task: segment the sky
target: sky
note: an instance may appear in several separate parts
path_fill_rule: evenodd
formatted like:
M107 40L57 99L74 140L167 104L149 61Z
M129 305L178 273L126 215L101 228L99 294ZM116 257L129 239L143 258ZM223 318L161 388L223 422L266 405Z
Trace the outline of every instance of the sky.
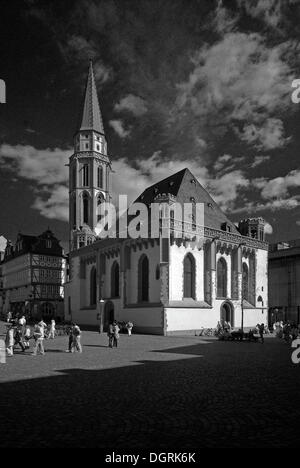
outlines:
M49 226L66 247L68 239L68 159L72 153L73 136L77 129L89 62L92 58L109 153L113 166L113 189L115 193L127 194L132 201L149 185L182 169L188 167L234 223L246 217L262 216L266 221L267 240L271 242L300 238L300 170L299 161L300 139L300 103L292 103L292 81L300 78L300 0L233 0L229 1L199 0L69 0L56 1L30 0L25 1L3 0L1 4L0 31L0 78L6 82L6 104L0 104L0 233L14 242L18 232L37 235Z

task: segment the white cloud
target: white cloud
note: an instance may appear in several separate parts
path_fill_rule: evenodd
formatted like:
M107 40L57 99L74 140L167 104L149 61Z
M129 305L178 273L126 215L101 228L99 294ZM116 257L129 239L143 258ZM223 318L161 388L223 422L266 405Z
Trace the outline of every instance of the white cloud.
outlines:
M219 156L214 165L214 170L218 171L223 169L227 162L228 163L232 158L232 156L227 154L223 154L225 155Z
M50 188L47 186L44 190L46 195L42 196L38 195L32 207L32 208L36 209L45 217L51 219L55 219L68 222L69 216L69 191L67 186L61 185L56 185ZM49 190L52 192L49 195Z
M126 130L124 127L124 124L122 120L118 119L119 120L111 120L110 119L109 124L114 130L120 138L125 138L129 136L130 134L130 130Z
M222 126L235 128L247 122L244 132L237 132L239 136L265 148L282 147L286 141L282 122L276 116L280 111L281 114L291 108L290 97L290 84L294 76L292 67L287 60L289 50L294 44L290 42L269 46L263 36L257 33L226 32L220 40L212 45L204 45L193 57L194 67L186 82L178 84L178 93L175 108L172 113L173 119L180 118L186 112L196 116L199 126L212 122L212 127L217 131ZM251 131L254 127L254 136Z
M270 223L266 222L265 224L265 228L264 230L265 234L269 235L273 234L273 228Z
M0 164L2 167L9 168L15 171L17 175L26 179L35 181L39 184L53 184L61 182L66 182L68 179L68 168L65 166L68 162L68 157L72 154L72 150L63 150L58 148L52 149L37 149L29 145L15 145L4 144L0 146Z
M232 210L238 197L239 190L242 188L247 188L249 185L249 180L245 178L244 173L240 170L236 170L231 172L224 174L218 178L209 180L208 184L210 193L213 197L216 202L220 205L220 207L226 210Z
M251 168L254 168L260 165L269 160L270 160L270 156L255 156L254 160L251 166Z
M6 144L0 145L0 167L7 169L18 176L33 182L38 188L37 192L37 197L32 207L38 210L41 214L47 218L67 221L68 217L68 169L66 166L69 157L73 152L70 150L63 150L58 148L52 149L37 149L31 146L19 145L14 146Z
M255 144L256 147L261 150L270 150L283 147L289 142L290 138L284 138L284 128L282 120L275 118L269 118L260 126L253 124L248 125L244 125L243 130L240 134L241 140L245 141L249 144Z
M268 180L264 178L254 179L251 184L258 189L262 189L261 194L262 198L267 199L277 198L278 199L283 199L289 197L289 189L291 188L300 187L300 170L294 170L283 176L277 177L273 179Z
M290 4L297 3L299 0L251 0L253 1L245 0L238 0L239 7L243 7L248 15L256 19L264 21L270 27L278 29L282 23L285 19L284 11Z
M125 110L126 110L130 112L135 116L139 117L143 115L147 112L147 107L145 101L141 98L132 94L128 94L128 95L121 99L120 102L115 105L115 110L119 112Z

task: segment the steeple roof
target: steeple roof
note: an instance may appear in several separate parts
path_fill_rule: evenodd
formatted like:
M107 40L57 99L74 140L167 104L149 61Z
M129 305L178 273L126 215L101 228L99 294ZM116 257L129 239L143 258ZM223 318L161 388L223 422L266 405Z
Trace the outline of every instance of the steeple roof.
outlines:
M90 63L86 86L83 105L82 113L82 117L81 124L79 130L93 130L102 134L104 134L104 129L98 98L95 80L93 68L91 60Z

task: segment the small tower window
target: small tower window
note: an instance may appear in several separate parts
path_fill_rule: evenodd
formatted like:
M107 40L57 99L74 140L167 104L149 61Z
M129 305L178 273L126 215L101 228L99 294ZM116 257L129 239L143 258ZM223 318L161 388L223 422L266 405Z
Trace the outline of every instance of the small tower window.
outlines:
M99 188L103 187L103 170L102 166L98 166L97 171L97 185Z
M97 143L96 147L97 151L100 151L100 147Z
M89 143L85 143L85 149L89 149Z
M83 167L83 186L88 186L89 184L89 169L88 164L85 164Z
M52 241L48 239L46 241L46 248L51 248L52 246Z
M87 194L84 194L83 197L83 222L87 224L88 224L89 216L89 198Z

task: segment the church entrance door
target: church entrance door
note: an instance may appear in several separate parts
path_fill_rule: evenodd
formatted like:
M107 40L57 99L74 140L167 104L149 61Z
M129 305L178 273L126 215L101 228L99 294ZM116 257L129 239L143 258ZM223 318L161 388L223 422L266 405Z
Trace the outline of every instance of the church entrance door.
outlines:
M230 323L233 328L234 326L234 308L232 303L228 301L224 302L223 302L220 309L220 315L221 323L228 322Z
M108 331L108 325L114 321L114 305L112 301L107 301L104 308L104 316L103 331Z

